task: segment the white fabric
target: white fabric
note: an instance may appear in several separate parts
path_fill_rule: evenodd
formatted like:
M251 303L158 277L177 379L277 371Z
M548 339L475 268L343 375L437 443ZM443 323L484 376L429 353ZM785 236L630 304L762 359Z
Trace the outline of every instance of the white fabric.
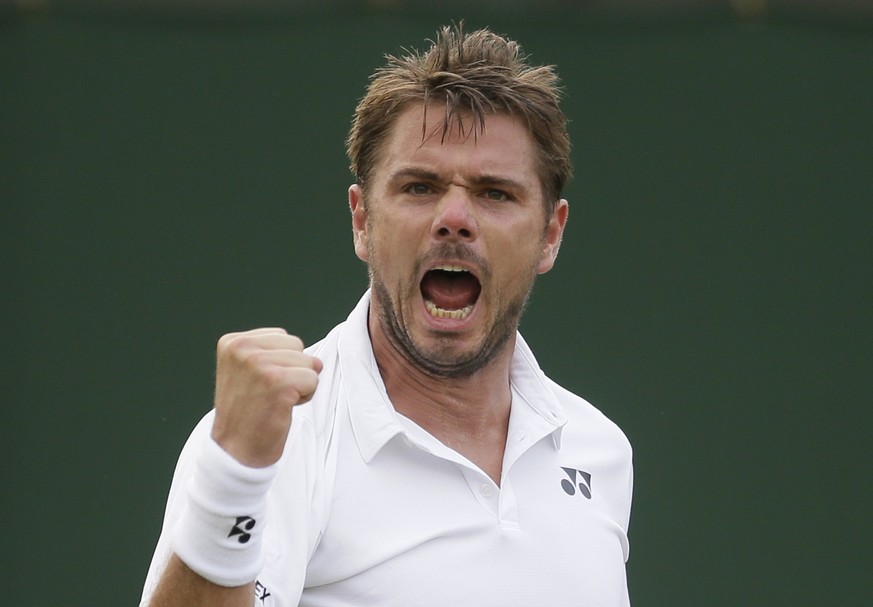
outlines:
M266 529L264 533L265 563L257 583L254 604L267 607L422 606L553 606L616 607L629 605L625 572L632 483L631 448L621 431L589 403L558 386L544 375L519 335L511 369L513 399L500 487L465 458L395 411L388 399L372 353L367 330L369 295L365 295L347 320L309 350L325 363L313 401L294 410L291 434L269 497ZM164 527L145 586L142 605L146 604L169 554L165 534L182 512L185 492L178 490L191 472L192 455L210 431L211 413L197 426L180 457L167 506Z
M238 462L212 439L207 437L198 453L195 472L188 482L185 508L171 535L171 549L193 570L206 579L218 585L229 587L240 586L255 580L263 564L262 539L268 493L278 469L277 465L261 468L250 468Z

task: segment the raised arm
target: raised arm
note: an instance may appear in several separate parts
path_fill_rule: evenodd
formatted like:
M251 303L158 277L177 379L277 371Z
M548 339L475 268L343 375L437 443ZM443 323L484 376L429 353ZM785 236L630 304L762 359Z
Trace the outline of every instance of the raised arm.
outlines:
M262 563L261 540L267 496L289 433L293 406L309 401L316 388L322 365L320 360L305 353L300 340L281 329L258 329L250 332L227 334L219 340L217 351L215 414L211 435L195 455L196 465L192 478L184 490L185 508L169 537L172 554L148 603L149 607L251 607L254 600L254 582Z

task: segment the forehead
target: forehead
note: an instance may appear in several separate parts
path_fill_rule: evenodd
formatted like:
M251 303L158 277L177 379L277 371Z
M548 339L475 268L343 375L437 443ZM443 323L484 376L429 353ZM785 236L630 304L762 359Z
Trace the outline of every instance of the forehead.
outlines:
M532 139L520 118L504 113L487 114L482 128L468 112L452 117L448 129L444 134L445 106L432 104L426 108L421 104L414 104L403 109L396 119L384 143L376 169L376 177L388 176L399 168L407 166L422 166L440 174L465 175L491 175L515 180L532 189L539 189L535 151Z

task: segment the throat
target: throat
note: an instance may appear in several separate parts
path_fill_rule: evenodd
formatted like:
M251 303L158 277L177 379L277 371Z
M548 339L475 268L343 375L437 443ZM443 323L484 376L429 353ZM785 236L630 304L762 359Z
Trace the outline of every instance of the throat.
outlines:
M420 391L414 396L407 392L408 396L400 397L398 391L390 390L389 394L398 412L411 420L447 447L463 456L478 467L499 486L500 484L510 416L510 396L500 399L488 399L488 404L478 403L469 396L477 394L475 388L465 390L465 395L460 396L442 391L427 390L427 396L422 396Z
M438 436L436 438L480 468L499 487L501 483L502 469L506 445L506 431L500 431L493 427L486 435L465 436L460 441L454 435L445 439Z

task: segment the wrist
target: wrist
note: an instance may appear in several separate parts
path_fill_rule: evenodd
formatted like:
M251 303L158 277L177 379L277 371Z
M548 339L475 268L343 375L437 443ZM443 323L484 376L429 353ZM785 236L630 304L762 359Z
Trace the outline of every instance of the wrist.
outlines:
M212 438L207 438L197 459L195 471L187 486L188 498L184 512L171 533L171 547L178 557L196 573L216 584L227 587L240 586L252 581L257 577L263 563L262 536L266 518L267 495L278 468L276 464L263 468L254 468L243 465L220 447Z

